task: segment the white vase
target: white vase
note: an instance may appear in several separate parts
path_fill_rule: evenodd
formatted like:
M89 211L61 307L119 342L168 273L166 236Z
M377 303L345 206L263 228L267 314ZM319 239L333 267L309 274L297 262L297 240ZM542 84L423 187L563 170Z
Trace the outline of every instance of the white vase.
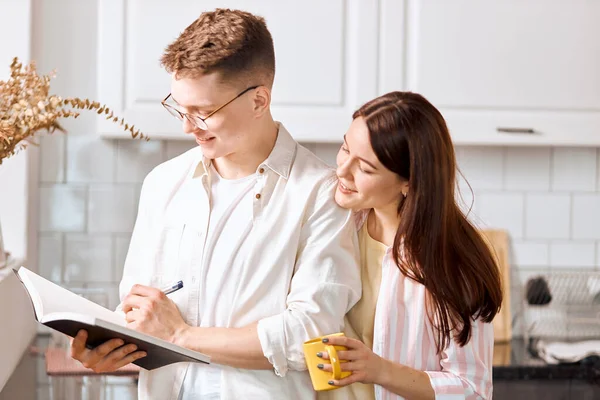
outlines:
M0 268L5 267L7 263L7 255L4 248L4 244L2 235L1 222L0 220Z

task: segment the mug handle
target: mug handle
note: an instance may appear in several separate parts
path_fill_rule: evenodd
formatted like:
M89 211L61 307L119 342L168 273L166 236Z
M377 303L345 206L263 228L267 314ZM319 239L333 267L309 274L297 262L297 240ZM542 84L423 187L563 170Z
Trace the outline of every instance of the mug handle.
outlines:
M341 378L342 373L341 368L340 361L338 358L337 349L332 345L327 345L326 347L332 367L333 373L333 378L336 380L342 379Z

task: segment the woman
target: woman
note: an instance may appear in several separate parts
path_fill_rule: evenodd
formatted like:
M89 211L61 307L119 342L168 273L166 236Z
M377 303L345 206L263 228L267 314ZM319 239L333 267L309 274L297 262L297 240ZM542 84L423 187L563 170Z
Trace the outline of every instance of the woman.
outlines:
M348 346L348 351L339 352L339 358L348 362L342 364L342 370L352 371L352 375L340 381L330 381L331 385L344 386L359 382L347 388L318 394L320 398L435 399L491 399L492 389L493 320L502 302L501 280L495 259L481 236L465 217L455 202L456 164L452 142L443 117L435 107L420 95L408 92L392 92L368 102L356 112L337 157L339 185L334 198L340 206L356 210L362 263L363 297L347 316L346 337L332 337L324 340L331 344ZM318 368L331 372L331 365L324 361ZM327 354L319 354L325 361Z

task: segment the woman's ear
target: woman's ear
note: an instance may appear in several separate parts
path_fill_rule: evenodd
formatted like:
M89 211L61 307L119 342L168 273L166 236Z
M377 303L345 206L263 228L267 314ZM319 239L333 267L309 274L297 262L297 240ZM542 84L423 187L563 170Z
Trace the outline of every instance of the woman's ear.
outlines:
M404 181L401 186L401 192L404 198L406 198L408 194L409 190L409 183L408 181Z

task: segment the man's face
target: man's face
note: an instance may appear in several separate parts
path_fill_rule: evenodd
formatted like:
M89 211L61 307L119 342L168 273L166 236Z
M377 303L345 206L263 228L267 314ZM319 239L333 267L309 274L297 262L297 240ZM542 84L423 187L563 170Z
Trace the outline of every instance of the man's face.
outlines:
M225 157L242 149L246 148L246 143L252 139L247 133L247 128L255 118L254 95L254 90L250 90L221 109L205 120L208 130L202 130L190 122L187 118L183 118L183 131L187 134L193 134L205 157L212 159ZM247 87L237 88L221 83L219 73L212 73L193 78L181 78L177 79L173 75L171 83L171 96L179 111L204 118L212 112L234 98Z

